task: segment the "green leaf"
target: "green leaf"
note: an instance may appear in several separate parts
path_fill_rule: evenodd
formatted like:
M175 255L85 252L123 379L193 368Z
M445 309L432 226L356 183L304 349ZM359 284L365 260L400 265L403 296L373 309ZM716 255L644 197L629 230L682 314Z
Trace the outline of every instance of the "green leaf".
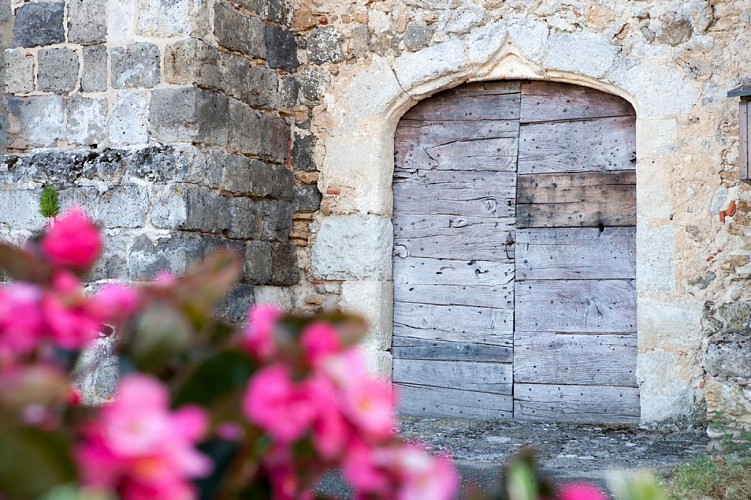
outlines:
M239 393L244 390L250 378L256 372L256 366L252 357L242 350L233 348L220 351L210 356L196 365L173 393L173 403L175 407L188 403L198 404L209 407L227 395Z
M57 486L76 481L77 473L71 454L71 441L61 434L43 431L33 428L2 428L0 432L0 494L8 498L36 498Z
M4 272L8 277L14 280L36 283L44 283L49 281L52 269L49 264L38 256L11 244L0 242L0 270Z
M39 210L41 215L47 218L58 216L60 209L58 191L52 186L46 186L42 191L40 198L40 206Z

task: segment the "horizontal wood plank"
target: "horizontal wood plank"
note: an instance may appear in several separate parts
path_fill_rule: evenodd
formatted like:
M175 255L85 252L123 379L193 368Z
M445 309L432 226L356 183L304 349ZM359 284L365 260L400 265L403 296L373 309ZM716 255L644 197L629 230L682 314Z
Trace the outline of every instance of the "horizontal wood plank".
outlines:
M514 218L499 219L442 215L414 215L397 213L394 217L394 254L399 257L425 257L464 260L484 260L500 262L510 262L514 256Z
M592 279L634 279L636 270L635 247L635 227L609 227L601 231L595 228L562 228L516 229L516 281L533 280Z
M511 396L479 392L396 383L395 386L398 397L398 410L400 415L407 416L417 416L425 418L453 418L487 420L503 420L512 418L513 400Z
M635 200L628 201L611 200L607 201L561 204L544 204L526 205L518 204L517 209L517 228L537 228L558 227L562 228L583 227L625 227L634 226L636 222L636 216L635 212L636 204Z
M506 309L514 309L514 284L504 285L499 284L491 286L471 285L416 285L402 285L394 287L394 300L423 304L446 305L462 305Z
M544 123L523 125L520 130L518 157L518 174L539 173L572 172L634 169L636 161L635 134L635 117L618 117L581 121Z
M629 387L614 387L567 385L514 384L514 419L521 419L581 423L618 423L635 424L639 423L640 410L638 389Z
M522 88L522 81L483 81L481 82L472 82L462 84L448 91L455 94L468 95L496 95L514 93L520 93Z
M530 82L522 86L522 93L520 119L521 123L544 122L562 120L574 120L621 116L635 116L635 112L630 103L620 97L582 86L562 83L548 82Z
M423 147L432 147L458 141L468 141L480 139L511 138L518 138L520 124L517 120L457 121L435 121L413 120L402 118L395 134L395 144L398 157L399 152L419 144Z
M498 93L494 94L482 93L456 92L448 91L436 95L415 105L404 115L404 119L413 120L445 121L456 120L464 121L469 120L477 121L488 120L515 120L519 118L521 94L517 92L509 93Z
M512 364L460 361L393 359L393 378L395 383L440 387L507 395L511 395L512 375Z
M637 387L636 376L636 333L612 335L575 335L540 332L518 332L514 333L514 383L559 384L599 385Z
M579 281L563 280L545 280L543 281L527 281L516 284L515 291L516 298L515 317L517 331L540 332L540 331L570 333L587 332L598 333L635 331L636 321L636 299L635 280L583 280Z
M394 335L398 336L427 339L434 339L458 342L495 345L509 347L513 346L513 334L514 316L513 309L499 309L464 306L445 306L426 304L407 303L394 301Z
M516 176L513 172L477 172L473 175L454 171L419 171L414 173L395 176L393 187L395 212L406 214L437 214L508 218L515 216ZM451 178L458 178L452 183Z
M518 204L564 203L574 203L598 201L606 201L614 198L620 201L630 201L635 200L635 192L636 176L633 170L627 171L593 172L562 173L528 174L518 176Z
M427 147L419 144L413 144L407 147L396 145L396 158L402 169L479 171L504 172L514 172L516 168L516 158L518 139L514 138L493 138L451 142L436 146Z
M433 284L494 286L510 284L514 278L514 264L506 262L501 262L466 260L454 260L410 257L405 259L401 258L394 258L393 277L394 283L400 285Z
M467 361L482 361L512 363L513 359L513 348L509 346L502 346L472 343L466 343L441 340L432 340L398 336L393 336L392 353L394 358L405 359L440 360Z

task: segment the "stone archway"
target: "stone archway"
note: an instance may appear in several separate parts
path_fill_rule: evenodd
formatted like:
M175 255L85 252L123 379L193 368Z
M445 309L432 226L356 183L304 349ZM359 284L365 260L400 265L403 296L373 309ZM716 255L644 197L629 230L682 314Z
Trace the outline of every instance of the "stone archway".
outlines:
M670 174L660 170L661 159L668 155L676 140L676 116L687 113L699 96L685 94L684 77L658 62L625 60L604 37L586 34L558 35L556 41L510 36L503 25L490 25L462 40L452 40L391 60L373 55L368 71L342 79L345 83L327 104L331 112L324 141L325 155L319 186L331 212L322 218L312 253L312 272L317 278L342 281L342 308L364 314L371 321L371 332L364 349L373 369L387 376L391 371L391 345L393 310L391 267L393 196L391 185L393 169L393 138L398 121L405 112L421 99L468 81L521 79L558 81L590 87L623 97L633 105L637 114L637 226L638 355L637 376L641 399L641 423L654 424L682 419L693 412L702 368L695 367L700 345L690 352L674 340L694 318L700 318L703 305L698 301L677 303L671 299L675 283L672 213L672 200L667 196Z

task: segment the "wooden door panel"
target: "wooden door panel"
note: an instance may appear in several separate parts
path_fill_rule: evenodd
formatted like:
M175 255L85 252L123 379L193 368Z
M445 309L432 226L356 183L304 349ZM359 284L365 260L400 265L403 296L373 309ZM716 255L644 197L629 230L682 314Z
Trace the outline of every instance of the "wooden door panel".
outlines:
M534 82L523 85L520 118L521 123L544 122L566 120L575 120L635 115L633 108L629 103L620 97L604 93L594 89L571 84L547 82Z
M457 92L446 92L417 104L404 115L404 119L411 120L436 121L448 121L457 120L461 121L508 120L518 120L520 109L520 92L498 94Z
M513 349L512 345L502 346L476 343L458 342L439 340L431 340L400 336L394 335L392 353L394 358L405 359L434 360L463 361L478 361L511 363L513 359Z
M400 413L404 415L432 418L460 418L486 420L511 419L512 415L514 402L512 396L499 394L416 385L400 383L395 383L398 398Z
M398 382L406 384L455 389L460 389L506 395L511 395L512 381L512 364L459 361L425 360L402 359L397 358L394 361L394 377Z
M531 384L515 384L514 393L514 419L541 420L580 423L639 423L639 394L637 388L627 387L532 384Z

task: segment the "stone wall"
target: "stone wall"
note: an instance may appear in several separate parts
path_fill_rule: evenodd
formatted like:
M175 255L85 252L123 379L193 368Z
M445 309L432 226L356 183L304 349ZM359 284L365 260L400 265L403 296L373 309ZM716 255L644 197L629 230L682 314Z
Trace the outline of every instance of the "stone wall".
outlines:
M242 245L249 258L246 298L253 287L257 300L274 300L304 313L337 308L364 313L372 324L366 347L371 366L388 376L390 369L393 133L402 114L419 100L467 81L502 79L549 79L594 87L627 98L637 110L637 267L639 351L638 370L644 425L698 425L719 415L735 426L751 426L750 361L751 192L738 179L738 109L727 90L751 82L751 14L747 0L584 1L346 0L71 0L62 2L14 3L16 47L6 51L12 154L7 158L0 196L1 234L18 240L43 223L34 210L37 192L45 182L60 186L67 204L77 200L89 206L107 226L111 278L137 279L167 265L180 270L187 258L215 244ZM721 221L718 215L735 199L738 213Z

